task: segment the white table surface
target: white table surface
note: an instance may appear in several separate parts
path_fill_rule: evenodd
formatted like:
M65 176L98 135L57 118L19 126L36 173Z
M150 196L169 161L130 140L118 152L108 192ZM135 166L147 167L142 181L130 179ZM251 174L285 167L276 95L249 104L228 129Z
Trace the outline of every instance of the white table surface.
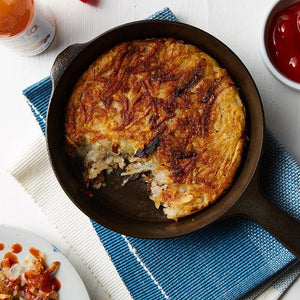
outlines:
M93 300L99 299L98 292L98 287L88 269L81 264L77 256L18 183L6 171L24 152L40 133L40 129L33 117L31 112L22 94L23 89L48 75L54 60L58 53L70 44L87 41L108 29L117 25L131 21L142 19L167 6L174 12L181 21L198 27L209 32L223 41L239 56L246 65L253 76L261 95L265 110L266 122L280 141L299 162L300 160L300 92L294 91L275 80L268 72L264 66L260 56L259 47L261 24L268 8L275 0L189 0L100 0L98 7L93 7L76 0L40 0L39 3L49 8L55 17L57 24L57 34L54 42L48 50L39 56L28 58L20 57L16 54L0 46L0 100L2 108L0 112L1 147L0 160L0 207L1 214L0 223L23 227L39 234L45 237L59 248L70 260L81 275ZM286 300L295 300L300 298L300 282L299 278L282 298Z

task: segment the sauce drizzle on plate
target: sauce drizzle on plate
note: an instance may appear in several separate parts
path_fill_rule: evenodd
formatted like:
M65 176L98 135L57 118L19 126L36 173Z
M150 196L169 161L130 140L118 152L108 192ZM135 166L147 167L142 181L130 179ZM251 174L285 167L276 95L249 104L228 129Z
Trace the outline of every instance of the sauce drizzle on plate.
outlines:
M19 263L17 256L13 253L11 252L7 252L4 256L1 262L1 268L10 268L15 264Z
M11 246L11 250L13 253L17 253L16 254L21 252L22 250L22 246L18 243L14 244Z
M28 250L33 257L27 259L22 263L20 263L16 254L21 252L23 248L20 244L16 243L11 246L9 252L5 253L0 264L0 285L4 288L5 296L9 296L20 297L26 296L26 299L36 299L42 295L44 299L58 299L58 295L57 293L61 287L60 281L55 277L55 273L58 269L60 265L60 262L56 261L52 263L48 268L45 263L41 251L32 247ZM22 267L17 266L12 272L12 267L18 264ZM1 243L2 249L4 249L5 245ZM18 269L19 273L15 271ZM14 273L13 277L10 276ZM24 278L23 282L21 278Z
M35 258L39 260L41 259L41 251L33 247L32 246L29 250L30 254Z

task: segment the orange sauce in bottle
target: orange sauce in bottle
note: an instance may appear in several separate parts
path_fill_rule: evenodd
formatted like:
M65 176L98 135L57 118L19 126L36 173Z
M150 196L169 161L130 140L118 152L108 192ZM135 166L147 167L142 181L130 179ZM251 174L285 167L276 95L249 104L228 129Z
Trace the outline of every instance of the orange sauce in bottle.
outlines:
M55 35L56 29L55 21L51 13L44 9L41 9L38 4L33 1L35 0L0 0L0 44L9 48L10 48L23 56L31 56L39 54L48 48L53 40Z
M33 17L34 13L34 4L33 0L0 0L0 38L13 36L23 31L30 23Z

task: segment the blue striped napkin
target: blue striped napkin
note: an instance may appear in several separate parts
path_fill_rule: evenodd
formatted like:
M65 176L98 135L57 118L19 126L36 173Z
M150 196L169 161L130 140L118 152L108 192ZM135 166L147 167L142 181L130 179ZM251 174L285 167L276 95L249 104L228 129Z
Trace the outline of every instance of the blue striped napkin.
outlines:
M292 266L295 262L295 257L266 231L254 222L239 217L235 217L215 224L198 232L182 237L163 240L147 240L129 237L113 232L92 221L94 227L124 282L134 299L236 299L246 294L259 284L261 289L257 289L256 294L266 287L266 280L272 278L268 285L274 281L273 275ZM268 129L266 139L266 151L262 161L263 183L264 192L279 206L295 217L300 219L300 166L278 142ZM24 94L27 98L32 111L44 133L46 114L52 87L51 81L48 77L24 90ZM169 9L165 8L148 18L155 19L178 20ZM277 282L279 291L289 284L299 273L299 267L292 277ZM252 298L256 293L252 293L248 298Z

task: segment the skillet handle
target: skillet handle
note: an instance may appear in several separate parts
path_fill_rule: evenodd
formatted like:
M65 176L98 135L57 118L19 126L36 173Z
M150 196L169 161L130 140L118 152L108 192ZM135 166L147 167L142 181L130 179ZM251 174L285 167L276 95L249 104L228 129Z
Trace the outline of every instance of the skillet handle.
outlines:
M299 259L300 259L300 222L296 219L286 213L270 201L261 191L259 187L259 179L258 172L257 170L249 185L243 195L225 215L227 217L237 215L248 217L259 224L271 234Z
M71 63L73 60L84 47L86 47L88 43L83 43L85 44L75 44L71 45L62 51L56 58L52 67L51 72L51 76L53 87L54 88L56 87L59 80L66 69Z

